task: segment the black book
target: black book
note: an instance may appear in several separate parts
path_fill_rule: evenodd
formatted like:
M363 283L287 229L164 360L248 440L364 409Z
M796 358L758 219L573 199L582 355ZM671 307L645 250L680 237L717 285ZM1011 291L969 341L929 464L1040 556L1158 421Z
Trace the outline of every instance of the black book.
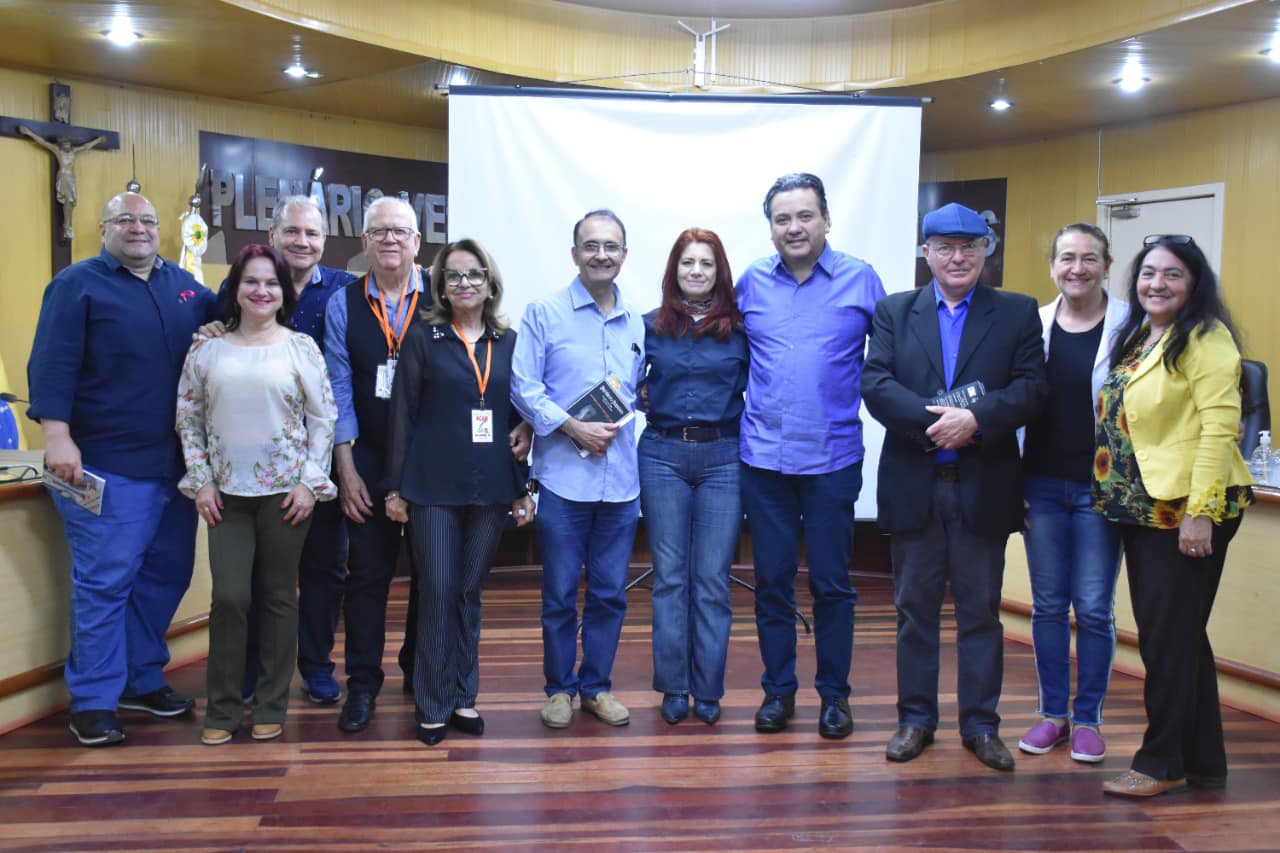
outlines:
M584 422L610 423L622 426L634 419L636 413L628 407L619 395L621 383L615 376L609 375L589 389L568 407L567 411L571 417ZM588 451L570 439L581 457L588 457Z
M981 381L974 381L939 395L927 401L926 405L968 409L985 395L985 387ZM933 452L940 449L924 431L920 430L917 437L926 452Z

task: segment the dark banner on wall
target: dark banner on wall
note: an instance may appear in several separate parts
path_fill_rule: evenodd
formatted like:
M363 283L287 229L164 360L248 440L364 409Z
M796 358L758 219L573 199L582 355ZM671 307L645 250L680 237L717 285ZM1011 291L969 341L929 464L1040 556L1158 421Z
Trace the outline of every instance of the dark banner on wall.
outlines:
M978 282L997 288L1003 286L1004 246L1006 215L1007 181L1006 177L980 180L921 183L919 189L917 232L917 247L924 241L920 230L924 214L948 203L957 202L977 211L988 223L988 243L985 263ZM929 284L933 277L918 247L915 282L917 288Z
M429 263L438 244L446 242L447 202L447 164L371 155L227 135L202 131L199 136L199 159L210 168L210 182L202 201L201 214L210 227L210 240L203 261L208 264L227 264L244 245L266 241L266 233L280 199L290 195L314 196L326 213L328 234L323 264L362 273L369 266L360 246L364 211L368 204L380 195L397 195L409 202L417 212L422 239L419 263Z

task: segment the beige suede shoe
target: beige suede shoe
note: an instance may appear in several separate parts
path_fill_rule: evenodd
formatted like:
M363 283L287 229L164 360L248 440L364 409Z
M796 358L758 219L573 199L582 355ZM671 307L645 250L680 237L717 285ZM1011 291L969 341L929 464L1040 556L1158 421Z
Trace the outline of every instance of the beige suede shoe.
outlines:
M629 711L610 692L604 691L589 699L583 696L581 703L584 710L592 714L605 723L612 726L620 726L629 724Z
M540 713L541 720L545 726L558 729L568 727L573 719L572 695L565 693L556 693L546 699Z

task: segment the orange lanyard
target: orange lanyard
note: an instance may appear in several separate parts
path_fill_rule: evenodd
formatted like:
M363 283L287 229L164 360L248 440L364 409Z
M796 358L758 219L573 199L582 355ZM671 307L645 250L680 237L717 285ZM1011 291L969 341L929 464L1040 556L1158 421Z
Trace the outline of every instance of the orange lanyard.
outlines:
M385 298L379 290L378 300L368 295L371 272L366 274L363 286L372 311L378 321L386 340L389 358L396 358L414 312L420 291L413 291L403 325L398 332L394 331L390 318L391 314L389 306L385 302ZM402 286L399 300L397 304L397 319L399 312L399 307L404 305L405 296L414 275L412 271Z
M485 370L482 376L474 351L474 342L468 340L462 330L460 325L455 321L452 326L460 339L464 342L467 353L473 367L479 391L481 406L485 404L484 397L490 377L493 338L488 338Z

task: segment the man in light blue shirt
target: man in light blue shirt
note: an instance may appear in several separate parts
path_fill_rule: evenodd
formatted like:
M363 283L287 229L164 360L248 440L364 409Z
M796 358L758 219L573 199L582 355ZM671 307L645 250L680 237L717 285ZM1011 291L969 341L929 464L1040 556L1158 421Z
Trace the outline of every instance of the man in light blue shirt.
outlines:
M815 686L822 700L818 729L823 738L846 738L854 728L849 703L855 593L850 581L855 503L860 490L863 452L859 388L865 345L875 305L885 292L872 266L827 245L830 222L823 182L813 174L797 173L780 177L766 195L764 209L778 253L753 263L737 282L737 294L750 349L751 365L741 429L742 497L752 535L756 583L756 623L764 670L761 681L765 698L754 720L760 732L782 732L794 712L796 639L794 590L801 530L805 537L810 589L814 599L814 628L817 663Z
M582 394L607 377L618 379L618 395L632 409L644 366L642 315L628 310L615 283L626 256L625 228L619 218L609 210L594 210L575 225L572 256L580 272L569 287L527 307L519 332L512 363L512 401L535 431L532 476L539 484L538 537L544 560L542 618L546 701L540 716L547 727L564 728L572 721L572 696L580 693L582 707L609 725L628 724L629 712L612 696L610 676L625 613L625 583L637 523L639 486L634 421L623 426L579 421L566 411ZM588 581L582 615L582 660L575 674L577 651L577 593L584 564ZM574 442L588 453L581 456Z

